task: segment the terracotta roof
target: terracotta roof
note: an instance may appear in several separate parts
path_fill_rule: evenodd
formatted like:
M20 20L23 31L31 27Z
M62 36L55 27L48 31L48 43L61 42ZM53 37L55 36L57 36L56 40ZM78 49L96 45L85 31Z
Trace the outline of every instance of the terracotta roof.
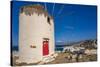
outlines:
M20 9L20 13L24 13L23 12L27 15L31 15L30 16L34 13L37 13L38 15L43 14L46 16L50 16L48 17L52 18L54 17L51 17L48 13L44 8L45 7L39 4L34 4L36 5L30 5L22 6Z

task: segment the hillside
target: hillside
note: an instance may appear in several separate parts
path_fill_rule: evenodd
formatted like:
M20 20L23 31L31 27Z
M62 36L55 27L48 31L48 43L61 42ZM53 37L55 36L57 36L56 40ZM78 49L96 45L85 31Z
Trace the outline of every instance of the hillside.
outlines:
M79 43L74 45L74 46L87 48L90 49L94 49L92 48L97 49L97 40L84 40L86 41L82 41Z

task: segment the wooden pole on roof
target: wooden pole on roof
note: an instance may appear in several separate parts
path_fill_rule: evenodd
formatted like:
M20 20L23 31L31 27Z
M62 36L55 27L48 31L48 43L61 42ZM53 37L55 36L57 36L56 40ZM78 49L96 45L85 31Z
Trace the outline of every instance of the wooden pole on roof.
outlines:
M52 17L54 12L55 7L55 3L54 2L52 12Z
M64 6L63 4L60 10L59 10L57 15L60 15L63 10Z
M47 12L47 6L45 1L44 6L45 4L45 9Z

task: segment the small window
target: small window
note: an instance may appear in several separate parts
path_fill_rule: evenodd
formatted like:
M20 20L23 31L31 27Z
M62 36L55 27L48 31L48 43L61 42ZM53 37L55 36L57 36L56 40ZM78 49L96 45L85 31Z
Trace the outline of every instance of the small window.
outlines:
M50 21L50 17L47 17L47 22L51 25Z
M32 45L29 46L32 48L36 48L36 46Z

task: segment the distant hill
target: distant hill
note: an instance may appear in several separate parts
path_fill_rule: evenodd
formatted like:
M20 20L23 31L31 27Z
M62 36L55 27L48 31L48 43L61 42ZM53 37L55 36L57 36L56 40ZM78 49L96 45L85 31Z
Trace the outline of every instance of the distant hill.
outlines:
M79 47L83 47L87 49L97 49L97 40L95 38L94 40L90 39L91 40L86 40L75 42L69 43L59 42L61 43L56 43L55 48L56 46L56 50L63 50L64 47L70 46Z
M78 43L80 42L56 42L57 47L58 46L63 46L61 45L66 46L70 46L74 44Z
M74 46L81 47L89 48L90 49L95 48L96 50L97 46L97 40L96 39L94 40L88 40L82 41L76 44L74 44Z

